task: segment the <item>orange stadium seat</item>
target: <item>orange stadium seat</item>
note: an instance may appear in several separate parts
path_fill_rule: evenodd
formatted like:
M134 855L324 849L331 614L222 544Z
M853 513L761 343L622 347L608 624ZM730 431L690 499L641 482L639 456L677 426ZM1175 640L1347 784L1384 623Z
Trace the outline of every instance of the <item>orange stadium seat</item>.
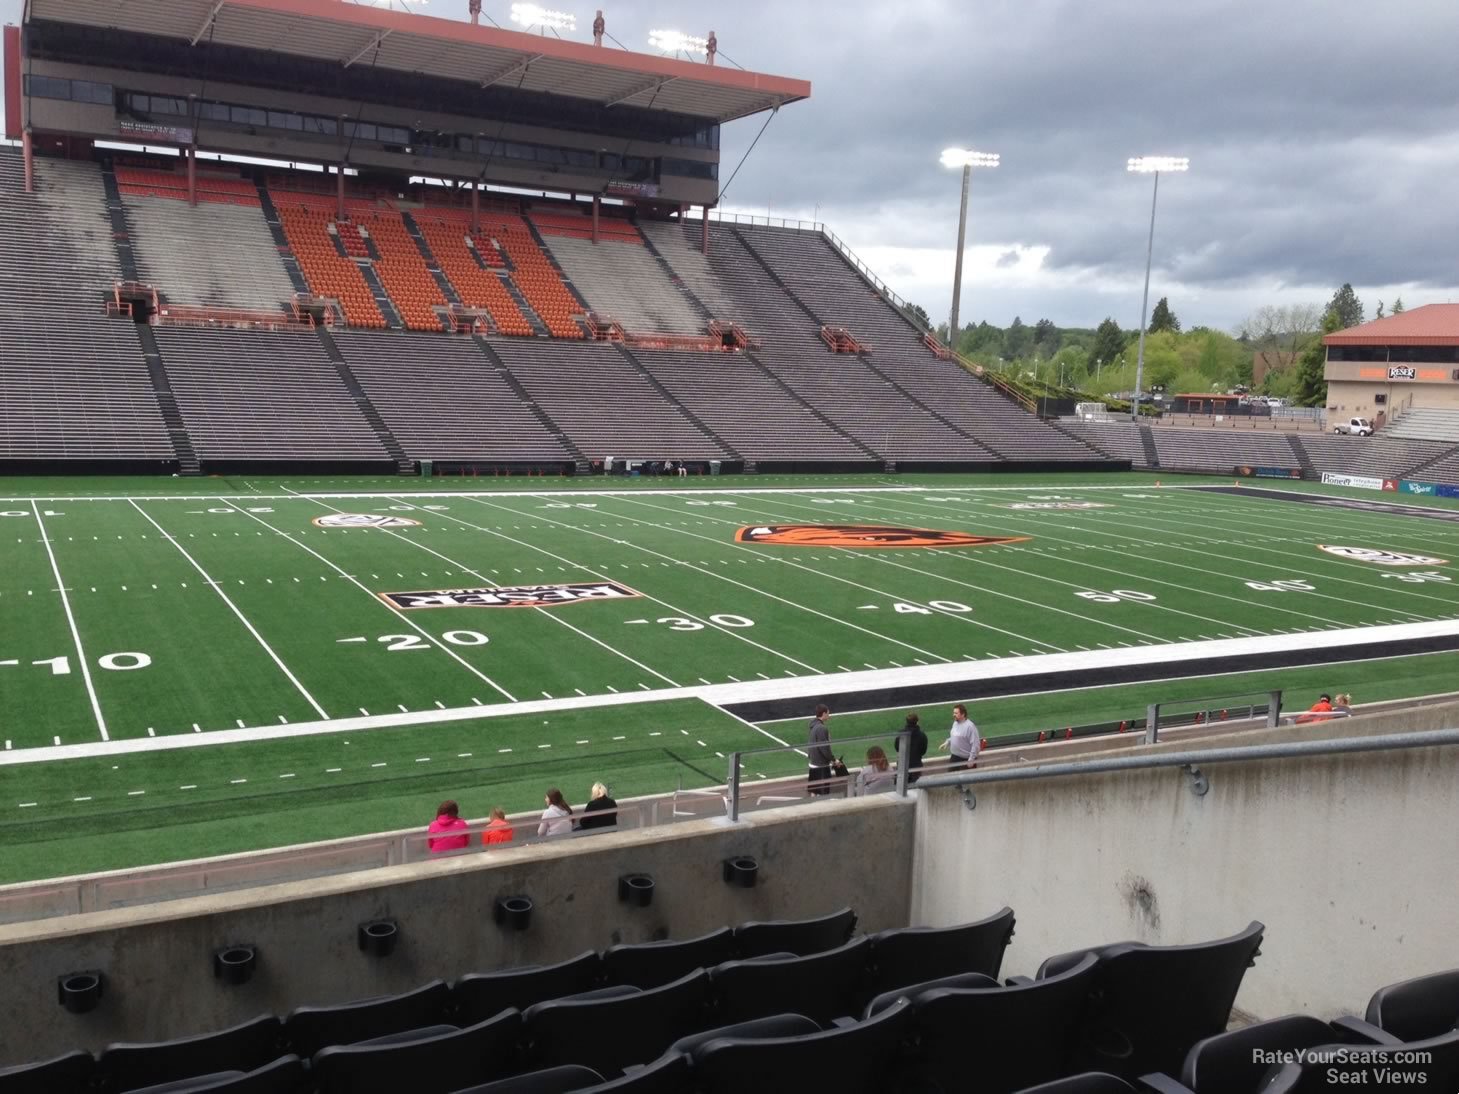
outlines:
M448 307L449 302L428 269L417 245L408 232L399 213L392 209L377 207L369 211L353 209L354 224L363 227L369 234L379 255L375 270L407 328L424 331L441 331L443 324L440 315L435 309Z
M328 225L334 221L334 201L326 196L288 192L273 192L271 196L278 211L282 226L305 278L316 295L338 299L348 326L384 329L387 325L363 276L354 262L340 255L328 231Z
M507 335L530 336L534 331L497 274L482 268L465 243L469 232L469 220L458 213L423 209L414 214L416 223L447 278L467 307L487 310L499 332ZM494 244L485 236L474 239L476 252L487 266L503 267L504 263Z

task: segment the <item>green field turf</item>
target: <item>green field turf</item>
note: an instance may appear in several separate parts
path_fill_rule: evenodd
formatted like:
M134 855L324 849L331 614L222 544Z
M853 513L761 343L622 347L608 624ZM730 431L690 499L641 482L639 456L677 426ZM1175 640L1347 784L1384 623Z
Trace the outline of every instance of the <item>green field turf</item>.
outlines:
M45 747L43 763L0 763L0 882L374 831L427 819L440 797L458 797L469 815L534 807L549 784L580 800L599 777L620 796L723 781L727 753L772 741L696 696L699 689L723 685L742 702L768 681L801 680L812 695L819 677L1072 654L1091 667L1128 649L1249 638L1280 648L1282 635L1459 620L1451 562L1459 552L1459 524L1185 489L1207 480L1090 475L789 477L674 479L36 479L0 481L0 737L6 761ZM1200 695L1217 681L1187 680L989 700L974 714L989 735L1140 715L1148 699ZM1383 663L1287 669L1222 682L1223 689L1354 690L1360 701L1452 690L1454 653ZM845 549L735 542L740 528L822 523L894 525L1011 540L971 547ZM444 607L398 611L378 594L471 588L615 582L630 594L553 607ZM1395 568L1321 552L1319 543L1403 552L1439 560ZM319 527L340 513L391 516L414 522L397 528ZM894 729L896 712L840 718L838 733ZM1294 489L1408 504L1410 499L1294 484ZM799 769L795 755L767 759L759 775Z

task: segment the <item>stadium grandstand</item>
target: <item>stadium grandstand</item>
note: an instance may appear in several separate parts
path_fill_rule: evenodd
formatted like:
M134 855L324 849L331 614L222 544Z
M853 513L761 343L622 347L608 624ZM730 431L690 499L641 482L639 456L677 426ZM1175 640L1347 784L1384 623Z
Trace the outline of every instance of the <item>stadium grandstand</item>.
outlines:
M721 127L808 106L810 83L717 63L714 33L659 56L547 34L562 14L523 4L514 31L468 0L450 17L340 0L30 0L3 38L6 143L0 150L0 470L0 760L0 1094L549 1094L553 1092L933 1094L1283 1094L1352 1084L1379 1091L1459 1090L1459 976L1453 951L1459 650L1458 439L1446 401L1454 310L1422 309L1327 337L1334 413L1388 412L1376 436L1335 435L1297 414L1115 416L1101 405L1042 398L956 355L825 226L740 217L721 209Z

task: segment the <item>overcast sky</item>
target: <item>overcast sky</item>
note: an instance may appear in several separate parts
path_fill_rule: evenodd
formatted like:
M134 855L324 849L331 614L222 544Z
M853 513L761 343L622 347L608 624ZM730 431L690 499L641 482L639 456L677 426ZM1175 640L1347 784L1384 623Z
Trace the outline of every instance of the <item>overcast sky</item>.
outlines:
M937 164L940 149L956 144L1001 153L1001 168L974 172L961 319L1093 325L1109 314L1126 327L1138 326L1151 180L1123 170L1130 154L1188 155L1191 173L1162 177L1151 297L1166 295L1184 324L1231 328L1261 303L1324 302L1344 280L1355 284L1371 318L1377 301L1402 295L1406 305L1459 300L1459 7L1457 0L1185 0L1175 4L1150 0L913 0L877 4L820 0L659 1L604 2L609 32L632 49L644 48L651 26L717 33L723 55L748 68L811 80L814 94L777 115L724 198L727 209L824 221L896 290L944 320L950 300L960 178ZM726 181L762 124L750 118L725 127L721 179ZM467 0L430 0L427 14L464 18ZM587 38L593 10L561 0ZM21 0L0 0L0 21L18 21ZM505 24L508 0L485 0L485 10Z

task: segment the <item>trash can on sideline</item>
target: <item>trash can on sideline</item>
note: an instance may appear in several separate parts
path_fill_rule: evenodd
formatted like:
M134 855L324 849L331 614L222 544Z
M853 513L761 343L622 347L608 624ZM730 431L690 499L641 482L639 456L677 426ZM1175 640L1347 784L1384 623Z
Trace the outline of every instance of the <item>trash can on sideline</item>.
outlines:
M712 475L719 475L721 472L721 467L722 461L718 460L709 460L709 473Z

